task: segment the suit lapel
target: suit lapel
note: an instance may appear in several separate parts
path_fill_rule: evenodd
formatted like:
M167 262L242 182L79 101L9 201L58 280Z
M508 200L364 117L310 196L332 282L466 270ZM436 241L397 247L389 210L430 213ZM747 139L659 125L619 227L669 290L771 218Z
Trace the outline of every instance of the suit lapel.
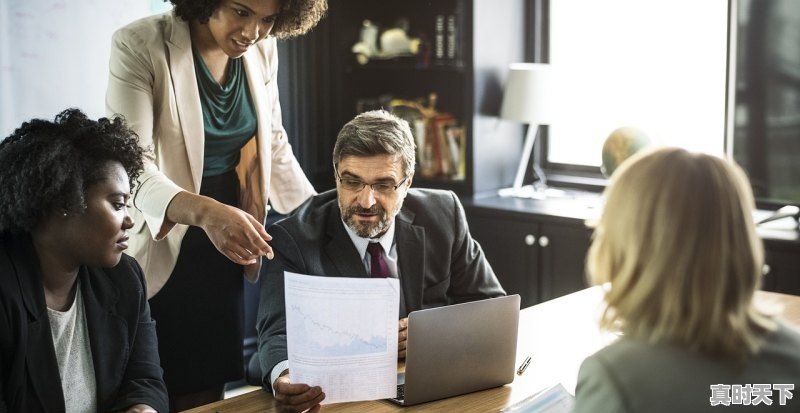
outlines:
M202 174L204 151L204 132L202 112L194 64L188 23L177 18L173 17L167 46L169 50L170 68L170 75L175 91L175 97L178 114L194 185L193 192L199 192Z
M422 291L426 261L425 231L423 227L413 225L414 213L404 208L397 216L395 220L396 230L395 236L397 245L398 265L407 312L418 310L422 308Z
M267 61L266 57L261 56L259 47L254 46L249 48L242 58L248 84L248 89L250 93L256 113L257 122L259 126L259 131L266 137L270 136L271 128L271 112L266 110L258 110L262 108L270 108L266 89L265 85L271 81L269 72L270 68L264 68L264 61ZM268 144L266 149L271 149Z
M250 149L252 142L242 149L238 170L240 169L245 172L240 172L240 183L249 185L246 191L242 191L243 197L252 196L252 203L255 207L250 213L260 220L265 218L263 213L271 178L268 172L271 168L272 152L272 113L266 86L271 81L269 67L265 71L264 62L268 61L261 53L260 46L256 45L249 48L242 58L249 92L255 113L257 124L255 144L255 149ZM252 170L257 168L257 175ZM249 205L246 201L242 205ZM265 42L269 40L261 40Z
M368 277L365 267L352 241L344 228L338 206L335 206L330 209L329 215L327 220L328 224L327 233L329 238L324 248L329 260L334 264L340 276L351 277Z
M46 412L64 412L64 398L60 380L47 311L38 259L29 238L19 237L10 246L13 269L24 295L23 300L29 314L28 333L28 348L26 352L26 367L31 386Z
M29 347L26 356L26 366L31 385L37 396L36 398L42 403L45 411L50 412L63 412L65 402L60 380L48 317L44 316L29 323L28 328Z
M116 314L116 305L119 298L119 292L107 279L108 275L101 269L83 267L80 274L82 291L87 325L97 387L98 409L105 412L110 406L118 389L108 387L110 383L122 383L121 378L112 376L121 376L125 369L126 356L129 352L127 345L128 330L126 321Z

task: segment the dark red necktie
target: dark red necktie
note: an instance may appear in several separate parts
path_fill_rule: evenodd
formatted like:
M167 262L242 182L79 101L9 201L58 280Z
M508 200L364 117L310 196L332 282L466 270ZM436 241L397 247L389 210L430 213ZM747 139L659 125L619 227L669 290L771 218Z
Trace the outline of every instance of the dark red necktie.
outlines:
M390 275L388 267L383 257L383 249L380 243L369 243L367 249L371 257L370 266L370 276L374 278L386 278Z

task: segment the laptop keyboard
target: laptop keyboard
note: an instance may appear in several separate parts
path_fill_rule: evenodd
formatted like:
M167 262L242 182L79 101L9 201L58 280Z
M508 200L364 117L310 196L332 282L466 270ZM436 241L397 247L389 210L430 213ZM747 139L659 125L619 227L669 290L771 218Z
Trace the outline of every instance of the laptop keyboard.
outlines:
M404 384L400 384L398 385L397 386L397 394L396 399L401 401L404 400Z

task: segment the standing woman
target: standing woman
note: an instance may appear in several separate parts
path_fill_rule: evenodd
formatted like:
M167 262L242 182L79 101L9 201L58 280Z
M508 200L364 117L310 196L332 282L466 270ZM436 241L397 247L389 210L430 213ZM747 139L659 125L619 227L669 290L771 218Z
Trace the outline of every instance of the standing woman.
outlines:
M144 273L135 260L122 252L128 247L128 232L134 224L127 208L133 182L142 169L142 152L132 132L119 120L90 120L77 109L60 113L53 122L38 119L25 123L10 136L0 142L0 307L0 412L142 412L166 411L168 402L157 350L155 324L151 318L146 297Z
M325 0L172 0L174 11L136 21L113 34L107 102L107 114L124 116L145 149L145 168L133 197L135 225L131 235L131 252L142 264L148 280L148 292L159 339L159 347L172 409L181 410L223 398L224 383L243 377L242 347L243 301L242 273L251 281L257 280L262 256L273 258L264 227L268 200L278 212L289 212L315 193L292 153L282 123L278 96L276 39L304 34L318 22L328 8Z

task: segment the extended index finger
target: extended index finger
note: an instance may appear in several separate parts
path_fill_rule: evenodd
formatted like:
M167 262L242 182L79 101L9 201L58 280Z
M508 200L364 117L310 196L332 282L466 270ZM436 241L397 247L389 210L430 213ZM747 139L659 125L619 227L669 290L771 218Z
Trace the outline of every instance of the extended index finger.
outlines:
M264 223L260 222L251 215L248 214L248 218L261 239L265 241L270 241L272 238L267 232L264 227Z
M269 259L273 259L273 252L271 246L266 242L272 240L272 238L266 231L261 223L260 223L254 218L248 214L248 219L255 233L248 233L248 240L253 246L259 255L265 256Z

